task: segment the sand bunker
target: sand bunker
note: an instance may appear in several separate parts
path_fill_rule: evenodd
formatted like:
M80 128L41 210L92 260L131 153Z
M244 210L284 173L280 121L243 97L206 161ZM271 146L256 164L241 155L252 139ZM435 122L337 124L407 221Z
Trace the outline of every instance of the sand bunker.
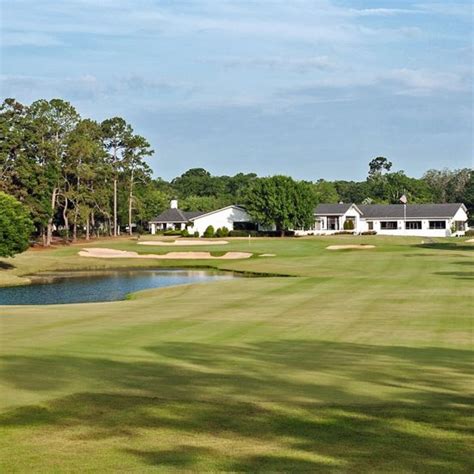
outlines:
M228 241L222 240L207 240L193 239L195 240L187 239L179 239L172 241L139 241L138 243L139 245L160 246L188 246L211 245L223 245L228 244Z
M264 254L260 254L259 257L275 257L276 255L277 254L266 253Z
M474 239L468 239L470 240L466 240L465 243L474 243Z
M240 259L252 257L252 253L242 252L228 252L222 256L216 257L211 255L210 252L170 252L166 254L159 255L155 254L138 254L137 252L103 248L84 248L78 254L83 257L104 258L125 258L148 259Z
M333 245L326 247L326 249L330 250L334 250L353 249L368 249L375 248L375 246L373 245L354 244L352 245Z

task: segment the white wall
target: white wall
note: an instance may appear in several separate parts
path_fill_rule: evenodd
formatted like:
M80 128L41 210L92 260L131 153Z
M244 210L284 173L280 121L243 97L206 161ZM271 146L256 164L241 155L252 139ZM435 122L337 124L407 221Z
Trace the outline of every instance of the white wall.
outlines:
M389 235L408 236L431 237L445 237L451 235L450 229L451 225L451 221L447 219L408 219L407 221L422 221L422 229L405 229L405 224L404 220L388 219L383 219L382 221L397 221L397 229L381 229L381 221L377 220L372 220L373 224L373 230L377 232L378 235ZM429 229L429 220L437 220L446 222L446 229ZM366 220L364 230L368 230L368 225Z
M199 235L203 235L204 232L209 225L213 226L215 231L219 228L226 227L230 230L234 230L234 222L250 222L252 220L245 210L237 207L228 207L196 218L192 222L193 226L188 228L189 233L199 232Z

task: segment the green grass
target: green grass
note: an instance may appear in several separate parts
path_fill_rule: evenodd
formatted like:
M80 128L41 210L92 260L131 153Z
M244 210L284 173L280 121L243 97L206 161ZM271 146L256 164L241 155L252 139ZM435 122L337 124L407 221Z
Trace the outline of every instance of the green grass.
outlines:
M474 293L474 247L456 239L440 240L438 244L420 245L420 239L344 236L327 238L234 240L224 249L278 254L236 261L195 261L97 260L77 257L78 246L46 251L31 251L3 263L0 284L18 284L30 273L58 269L192 265L291 275L296 277L242 279L145 291L126 301L78 305L0 307L1 398L1 472L173 471L384 472L473 472L472 390L474 383L472 360ZM90 244L149 253L163 253L177 249L142 247L127 239ZM375 243L375 250L327 252L326 245L352 242ZM206 246L197 250L222 252L224 247Z

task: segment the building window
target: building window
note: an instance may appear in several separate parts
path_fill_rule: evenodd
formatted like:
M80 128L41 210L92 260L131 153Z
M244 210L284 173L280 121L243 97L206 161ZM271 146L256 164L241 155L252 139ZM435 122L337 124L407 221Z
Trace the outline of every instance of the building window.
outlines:
M446 221L442 220L443 221L429 221L429 229L446 229Z
M405 223L405 228L408 230L421 230L422 228L422 222L420 221L409 221Z
M369 221L368 224L368 230L372 230L374 229L374 225L372 221Z
M247 221L242 221L238 222L234 222L233 227L234 230L250 231L254 231L258 230L258 226L256 223Z
M381 221L381 229L384 230L395 230L398 228L397 221Z

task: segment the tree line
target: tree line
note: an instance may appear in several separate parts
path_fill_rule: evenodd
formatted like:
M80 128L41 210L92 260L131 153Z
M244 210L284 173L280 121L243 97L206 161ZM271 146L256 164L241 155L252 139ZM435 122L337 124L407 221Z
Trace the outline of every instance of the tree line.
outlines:
M393 171L391 162L386 157L376 157L369 163L367 179L360 181L333 180L297 181L285 176L259 177L254 173L239 173L233 176L214 176L204 168L193 168L169 181L159 178L154 179L147 160L154 153L146 139L135 132L122 117L113 117L100 122L81 117L71 104L60 99L39 100L27 106L13 99L5 99L0 108L0 190L18 200L25 207L34 226L34 235L48 247L55 235L68 241L102 235L117 236L122 228L128 232L145 230L148 221L168 207L171 199L179 199L179 207L186 211L209 211L232 204L244 204L253 217L280 230L304 227L311 224L313 207L320 202L397 203L403 193L411 203L446 202L464 202L472 214L474 210L474 174L472 169L444 170L429 169L421 178L408 177L402 170Z

